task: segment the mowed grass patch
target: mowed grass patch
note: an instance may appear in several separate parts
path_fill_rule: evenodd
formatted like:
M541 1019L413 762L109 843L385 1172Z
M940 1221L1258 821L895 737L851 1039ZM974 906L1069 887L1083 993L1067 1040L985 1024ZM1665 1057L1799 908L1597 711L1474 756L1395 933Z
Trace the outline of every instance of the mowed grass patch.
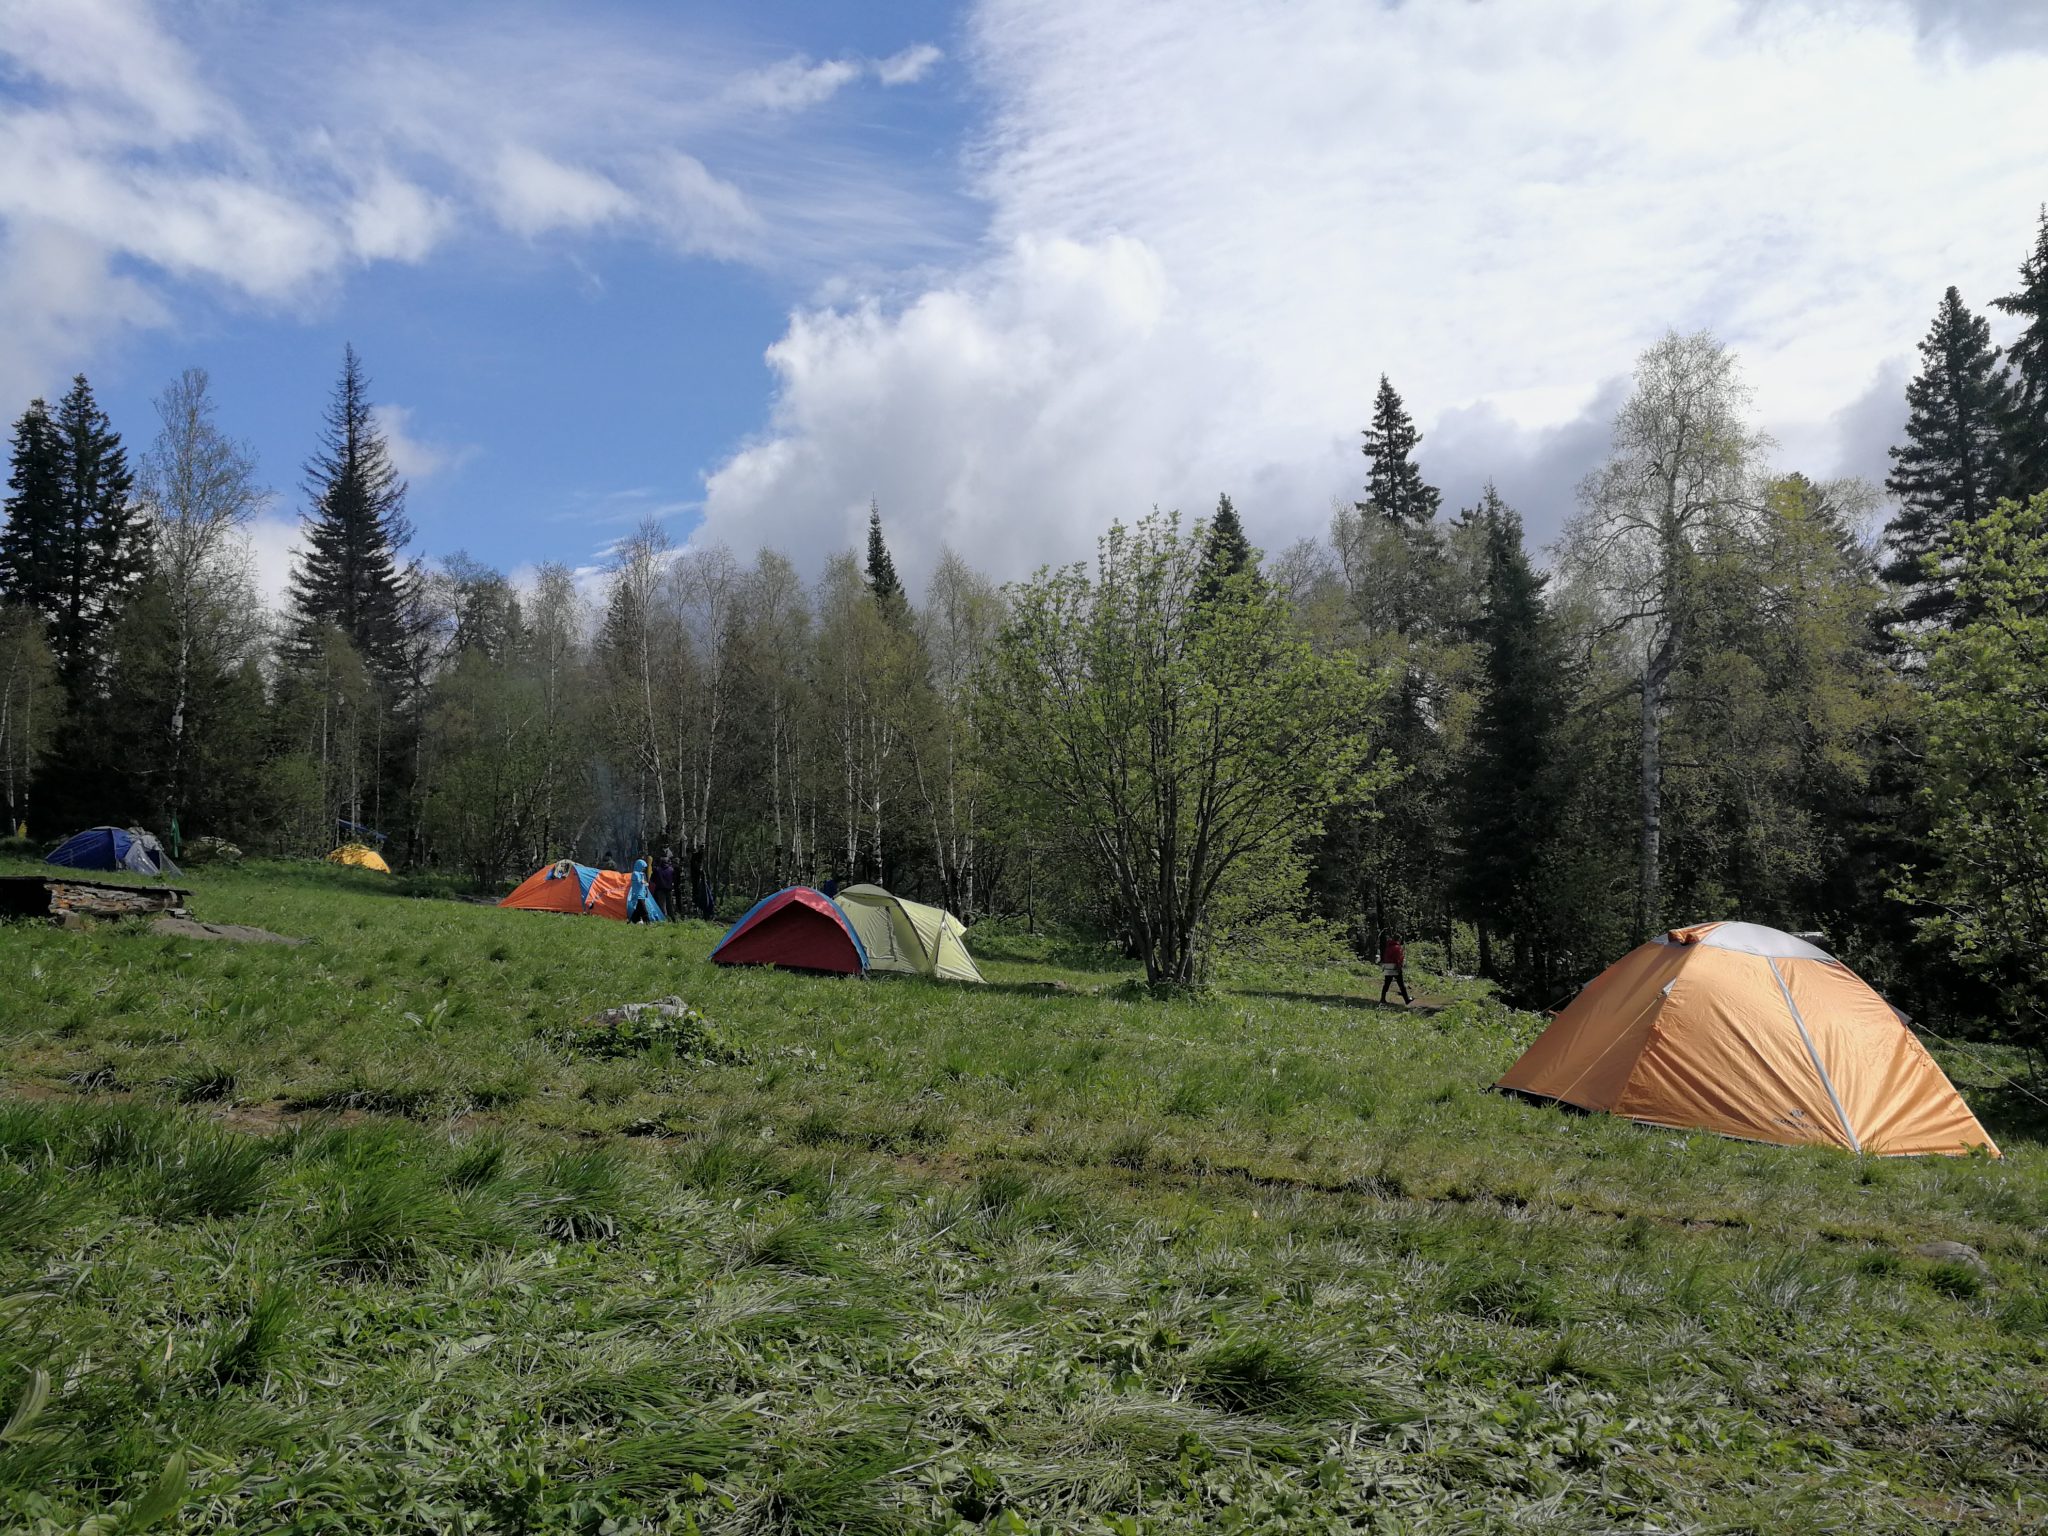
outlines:
M986 989L713 969L710 924L644 928L413 897L373 876L302 864L193 875L195 913L307 938L296 950L164 940L138 925L0 928L0 1232L0 1528L67 1530L88 1519L212 1530L1110 1531L1404 1529L2025 1530L2048 1516L2041 1390L2048 1371L2048 1198L2038 1133L2001 1124L2009 1160L1875 1161L1662 1132L1520 1104L1483 1091L1538 1026L1465 991L1431 1017L1372 1007L1378 978L1339 969L1167 1002L1029 987L1123 980L1114 957L1020 935L988 946ZM549 1042L598 1008L674 995L696 1007L745 1059L577 1052ZM1936 1238L1974 1245L1990 1272L1913 1252Z

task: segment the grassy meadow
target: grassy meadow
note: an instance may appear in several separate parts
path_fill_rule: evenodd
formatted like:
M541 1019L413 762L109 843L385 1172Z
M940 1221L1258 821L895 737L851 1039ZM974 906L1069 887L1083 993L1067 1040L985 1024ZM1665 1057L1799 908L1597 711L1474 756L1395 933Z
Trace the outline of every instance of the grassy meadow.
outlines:
M139 924L0 926L0 1529L11 1531L682 1532L1903 1532L2039 1530L2048 1517L2048 1130L1997 1077L2017 1062L1990 1049L1942 1059L2010 1156L1884 1161L1663 1132L1526 1105L1484 1091L1542 1022L1425 976L1438 1013L1378 1009L1363 969L1247 975L1199 996L1150 1001L1111 954L1015 932L968 938L991 986L823 979L709 966L717 929L515 914L326 865L272 864L190 875L194 916L306 938L297 948L163 938ZM598 1007L672 995L694 1006L703 1024L622 1043L574 1027ZM1944 1238L1976 1247L1990 1272L1912 1252Z

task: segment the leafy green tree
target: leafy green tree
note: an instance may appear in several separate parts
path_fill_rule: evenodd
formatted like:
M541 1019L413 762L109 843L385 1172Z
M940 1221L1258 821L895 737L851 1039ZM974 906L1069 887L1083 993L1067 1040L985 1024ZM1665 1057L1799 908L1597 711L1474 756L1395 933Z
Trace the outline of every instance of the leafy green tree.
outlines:
M1924 643L1930 699L1924 796L1934 809L1928 867L1907 882L1901 894L1915 904L1922 933L1995 988L2003 1002L2008 1032L2038 1050L2048 1043L2048 873L2048 490L2023 503L2003 502L1954 535L1958 597L1972 617L1958 628L1934 633Z
M2010 478L2005 439L2011 418L2011 392L1985 321L1965 308L1957 289L1951 285L1919 350L1924 364L1906 392L1910 410L1904 443L1889 450L1895 466L1885 483L1900 505L1886 532L1883 578L1901 592L1897 618L1907 624L1952 622L1958 615L1953 579L1945 568L1954 532L1983 516L2003 493Z
M2006 450L2012 487L2023 497L2048 488L2048 206L2042 207L2035 247L2021 265L2019 290L1994 300L1994 307L2022 319L2022 330L2007 349L2013 388Z
M1733 355L1710 334L1670 332L1638 359L1634 391L1617 416L1609 458L1578 488L1582 511L1568 528L1562 546L1564 569L1597 604L1599 634L1613 650L1639 704L1638 875L1632 927L1639 940L1662 926L1664 902L1665 723L1673 680L1685 658L1698 604L1702 553L1713 542L1728 538L1756 505L1761 456L1769 441L1746 421L1748 398Z
M1876 613L1884 595L1856 529L1873 496L1860 482L1819 483L1792 473L1767 480L1753 516L1708 543L1699 553L1686 649L1672 687L1667 822L1672 858L1665 890L1675 912L1691 917L1743 917L1795 930L1836 924L1828 889L1870 778L1889 701L1904 686L1876 650Z
M1442 493L1425 482L1411 455L1422 440L1399 395L1384 374L1380 378L1371 425L1364 432L1363 452L1370 461L1366 499L1356 505L1358 510L1393 523L1411 527L1426 524L1436 516Z
M1570 914L1558 911L1550 877L1563 827L1572 761L1562 734L1573 698L1567 639L1548 608L1545 576L1536 570L1524 549L1521 521L1490 485L1473 518L1484 538L1486 559L1481 611L1470 627L1478 648L1476 713L1457 786L1458 858L1454 889L1461 911L1480 931L1482 969L1499 975L1489 941L1497 934L1510 940L1513 953L1505 972L1518 993L1544 994L1553 978L1552 954Z
M142 463L141 494L152 523L150 575L120 632L121 673L114 685L125 701L113 714L123 730L139 734L123 757L149 781L144 800L166 825L219 824L239 795L253 722L262 712L247 710L248 670L261 647L257 602L244 530L264 501L248 448L226 437L218 427L205 370L186 369L154 401L161 429ZM203 740L202 719L222 738Z
M1012 589L1011 616L984 674L981 709L1006 793L1050 843L1069 828L1085 837L1095 872L1107 888L1154 985L1188 984L1196 978L1199 940L1213 906L1248 875L1271 880L1279 849L1298 857L1331 805L1377 787L1364 728L1379 692L1374 678L1352 657L1319 657L1296 633L1282 597L1254 587L1250 571L1234 577L1236 601L1200 603L1201 543L1183 535L1176 518L1154 514L1130 529L1116 524L1101 541L1093 581L1082 565L1043 573Z
M319 447L306 465L305 490L311 504L305 519L306 548L292 574L289 592L296 652L305 660L324 648L323 628L337 628L381 684L396 689L407 676L411 658L407 615L411 575L398 561L412 534L404 510L406 488L391 461L388 446L375 421L360 358L350 345L326 415Z

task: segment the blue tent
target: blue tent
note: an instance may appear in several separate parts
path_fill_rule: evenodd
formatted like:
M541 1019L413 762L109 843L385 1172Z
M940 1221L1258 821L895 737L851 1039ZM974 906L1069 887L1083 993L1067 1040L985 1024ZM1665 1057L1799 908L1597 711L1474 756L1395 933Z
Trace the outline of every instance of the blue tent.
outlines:
M141 830L101 826L74 834L46 856L45 863L70 868L101 871L126 870L147 876L165 876L182 874L154 836Z

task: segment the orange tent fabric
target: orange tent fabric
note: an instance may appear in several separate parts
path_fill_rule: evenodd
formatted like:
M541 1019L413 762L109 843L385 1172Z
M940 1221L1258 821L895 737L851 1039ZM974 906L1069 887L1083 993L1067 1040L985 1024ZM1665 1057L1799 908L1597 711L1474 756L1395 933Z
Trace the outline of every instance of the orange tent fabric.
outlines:
M498 903L503 908L597 915L625 921L628 915L627 900L631 877L624 872L592 869L564 860L542 867ZM585 876L589 876L587 893Z
M1672 1128L1701 1129L1760 1142L1828 1145L1880 1155L1959 1154L1980 1146L1999 1156L1995 1144L1900 1015L1846 966L1810 943L1760 925L1724 921L1677 929L1630 952L1587 985L1498 1083L1502 1089Z

